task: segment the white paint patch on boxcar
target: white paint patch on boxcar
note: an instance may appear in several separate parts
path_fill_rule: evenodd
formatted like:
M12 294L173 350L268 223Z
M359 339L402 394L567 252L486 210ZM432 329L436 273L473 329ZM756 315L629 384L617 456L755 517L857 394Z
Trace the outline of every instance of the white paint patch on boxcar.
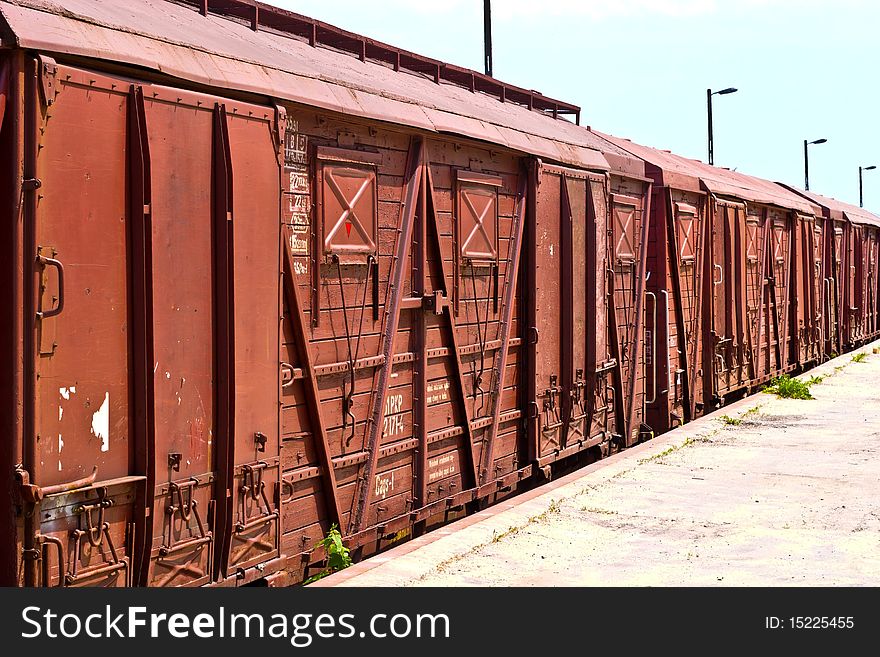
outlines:
M93 415L92 426L91 430L93 435L102 440L101 451L105 452L109 450L109 392L106 392L102 405Z

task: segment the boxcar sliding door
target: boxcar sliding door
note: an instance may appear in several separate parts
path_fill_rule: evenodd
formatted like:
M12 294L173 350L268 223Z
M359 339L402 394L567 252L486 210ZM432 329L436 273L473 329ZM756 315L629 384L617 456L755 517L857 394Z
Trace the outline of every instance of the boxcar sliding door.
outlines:
M131 104L138 118L131 123L139 131L144 167L145 249L149 283L146 287L150 359L153 503L149 585L204 584L221 568L220 577L277 553L277 515L273 500L278 466L278 430L279 178L274 139L275 110L226 102L218 98L155 86L134 89Z
M545 464L603 441L608 435L613 417L614 396L606 379L610 370L605 312L605 270L606 180L603 175L545 165L540 168L533 246L535 297L533 341L535 345L533 448L539 464Z
M705 362L711 373L709 397L715 397L717 401L727 393L740 387L747 381L745 369L746 353L748 346L745 323L746 309L746 211L743 204L713 198L714 211L710 220L708 257L705 273L711 306L706 319L709 328L704 348L706 352Z
M278 555L279 517L275 504L279 462L279 165L275 110L157 86L142 86L97 73L49 64L42 69L44 103L35 109L39 140L33 176L40 181L33 222L35 331L33 348L35 457L25 464L44 493L37 538L44 585L204 584Z
M131 582L136 518L135 500L143 493L143 479L136 452L129 363L131 358L127 203L128 173L127 151L128 89L103 76L47 63L40 70L40 95L32 86L28 100L38 128L31 133L39 142L27 144L36 154L36 170L24 172L38 182L32 240L35 252L26 255L26 261L34 263L35 331L31 365L34 375L33 414L32 439L36 443L33 463L24 463L46 495L34 514L39 518L37 544L42 547L40 580L44 586L125 586Z

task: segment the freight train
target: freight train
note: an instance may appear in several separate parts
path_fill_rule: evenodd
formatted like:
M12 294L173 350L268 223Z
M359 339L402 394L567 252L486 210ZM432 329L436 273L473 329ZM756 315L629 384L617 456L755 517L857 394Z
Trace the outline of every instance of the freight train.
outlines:
M320 540L335 526L360 557L547 479L560 469L622 449L702 415L784 373L800 371L878 336L878 218L848 204L639 145L581 126L578 107L251 0L4 0L0 2L0 302L1 562L2 584L22 586L277 586L298 583L321 568Z

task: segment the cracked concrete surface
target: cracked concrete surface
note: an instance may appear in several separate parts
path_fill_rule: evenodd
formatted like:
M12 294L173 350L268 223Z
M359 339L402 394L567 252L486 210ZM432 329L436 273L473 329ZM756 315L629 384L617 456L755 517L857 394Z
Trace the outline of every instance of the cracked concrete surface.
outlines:
M791 400L760 393L647 443L568 476L545 491L538 489L394 549L324 580L322 585L375 586L419 586L770 585L839 586L880 585L880 355L870 353L880 342L858 350L869 354L863 363L855 363L849 353L807 373L802 379L821 374L827 378L810 388L815 400ZM721 416L741 421L730 425Z

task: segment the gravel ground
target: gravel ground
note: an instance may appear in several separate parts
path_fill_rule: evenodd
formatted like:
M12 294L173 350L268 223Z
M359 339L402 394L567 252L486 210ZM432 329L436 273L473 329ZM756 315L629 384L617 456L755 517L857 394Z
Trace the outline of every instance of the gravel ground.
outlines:
M859 350L868 354L863 362L853 362L849 353L800 377L825 376L821 382L810 387L814 400L792 400L761 393L564 479L546 492L538 491L499 505L323 580L323 585L376 586L441 586L746 585L880 585L880 356L871 352L880 342Z

